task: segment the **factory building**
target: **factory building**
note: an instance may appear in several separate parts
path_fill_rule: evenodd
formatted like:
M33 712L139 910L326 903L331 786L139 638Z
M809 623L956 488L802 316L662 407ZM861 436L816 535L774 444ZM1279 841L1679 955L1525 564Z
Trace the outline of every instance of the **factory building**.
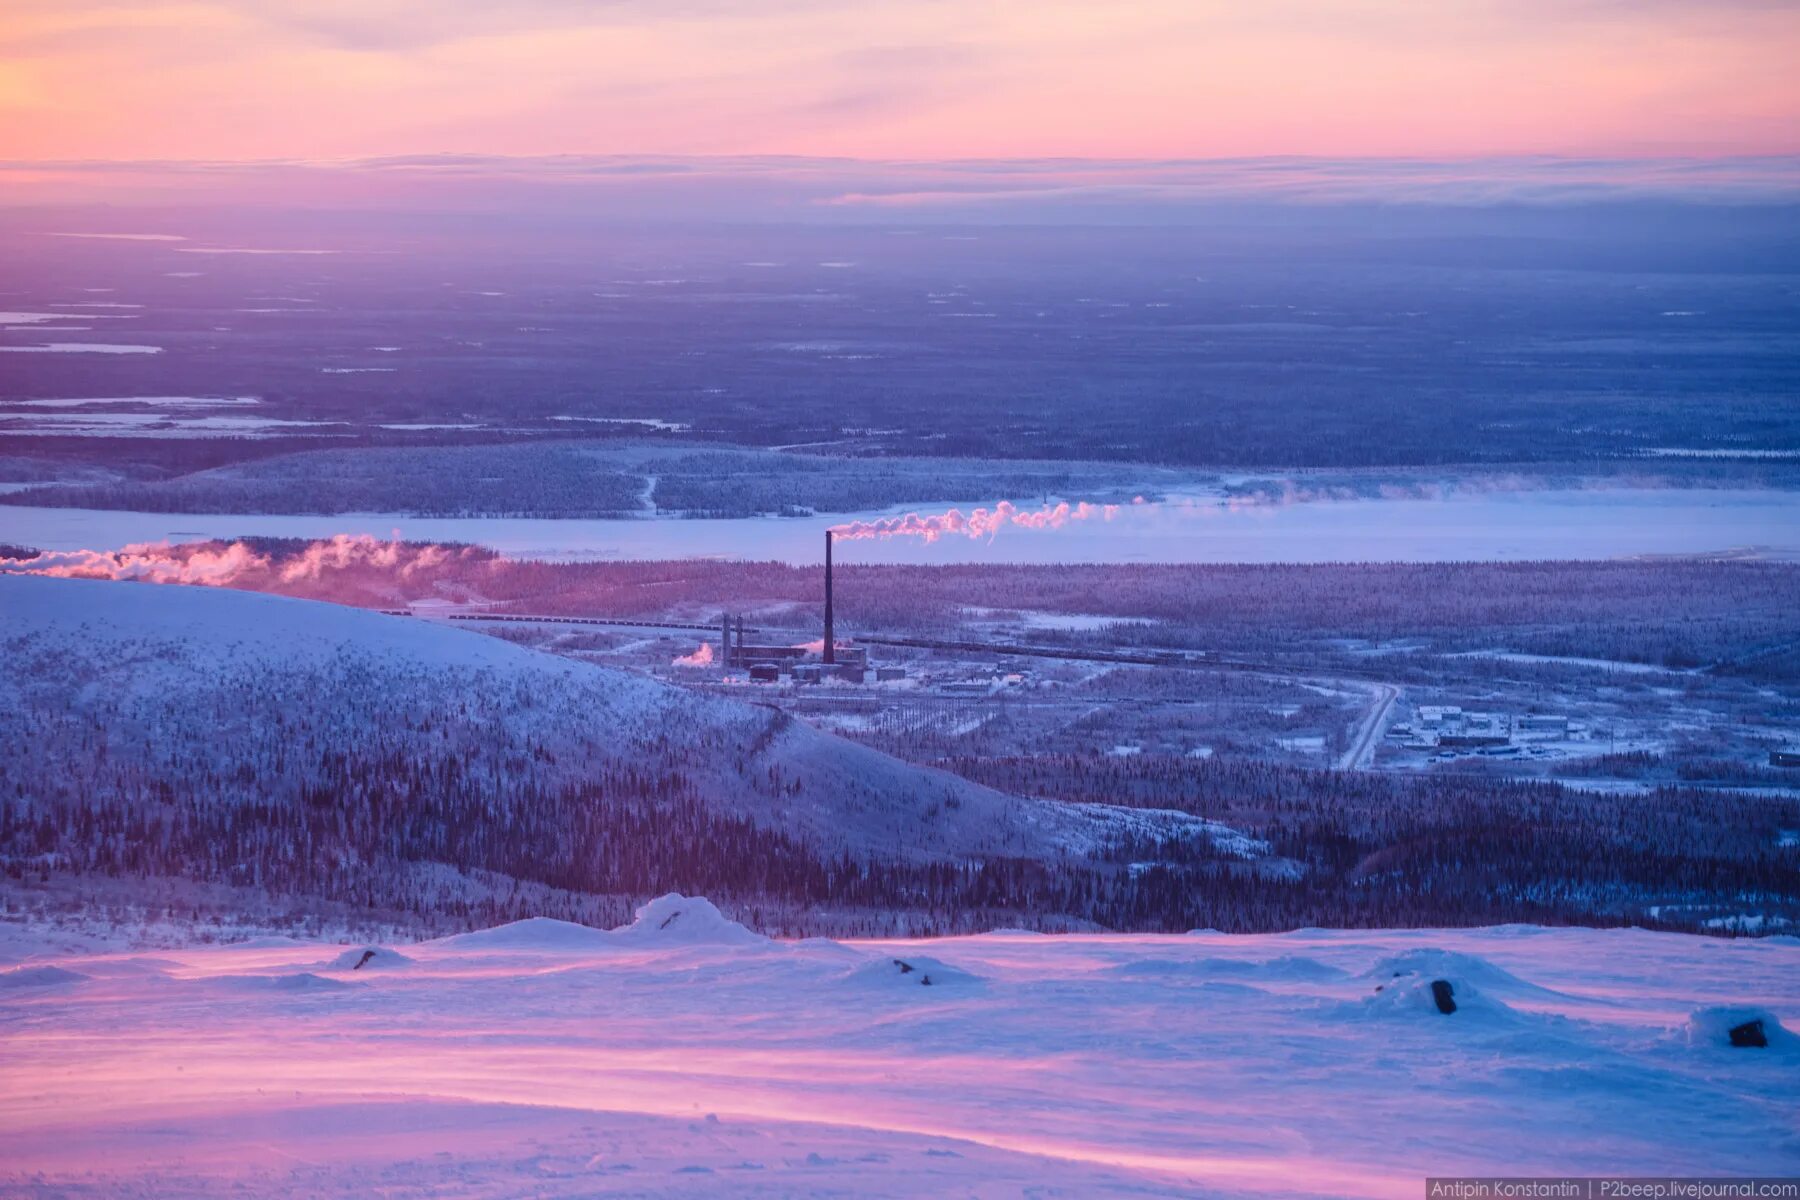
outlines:
M828 529L825 542L824 599L824 635L816 647L805 645L754 643L748 640L742 616L728 613L720 617L721 648L720 663L725 670L746 669L752 682L776 682L785 675L800 683L818 683L830 678L858 684L868 681L870 670L867 647L837 641L835 628L833 564L833 534ZM877 678L884 681L905 677L903 668L883 667L877 673Z
M1485 726L1441 733L1436 738L1436 745L1447 748L1495 747L1509 745L1512 740L1510 733L1499 727Z

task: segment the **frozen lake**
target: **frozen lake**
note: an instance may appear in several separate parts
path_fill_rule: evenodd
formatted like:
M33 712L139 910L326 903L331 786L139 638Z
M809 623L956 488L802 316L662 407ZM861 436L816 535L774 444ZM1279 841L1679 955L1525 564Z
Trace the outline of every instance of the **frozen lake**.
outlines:
M1800 492L1765 489L1617 489L1528 491L1417 499L1323 501L1229 508L1212 496L1178 497L1048 529L1007 525L990 538L950 535L930 543L910 536L840 543L839 556L849 562L918 563L1186 562L1215 563L1580 559L1738 552L1771 559L1800 560ZM309 538L345 533L481 544L513 556L571 560L718 557L812 563L822 558L822 532L829 527L908 511L750 520L422 518L391 514L320 516L201 515L0 507L0 540L51 550L110 549L129 543L262 536Z

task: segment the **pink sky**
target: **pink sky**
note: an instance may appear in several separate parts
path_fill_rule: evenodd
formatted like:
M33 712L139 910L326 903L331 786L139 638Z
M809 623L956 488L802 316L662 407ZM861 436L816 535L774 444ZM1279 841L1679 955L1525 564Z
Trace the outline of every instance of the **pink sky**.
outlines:
M915 0L511 0L8 0L0 14L0 159L313 159L424 152L845 155L862 157L1364 155L1731 155L1800 151L1800 5L1777 0Z

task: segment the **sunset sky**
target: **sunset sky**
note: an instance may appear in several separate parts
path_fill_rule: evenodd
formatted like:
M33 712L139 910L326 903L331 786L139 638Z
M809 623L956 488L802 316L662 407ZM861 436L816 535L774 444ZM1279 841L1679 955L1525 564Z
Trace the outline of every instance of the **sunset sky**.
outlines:
M1477 156L1533 154L1614 157L1784 154L1800 150L1800 6L1785 0L1023 0L893 0L881 3L768 0L8 0L0 9L0 158L11 160L132 159L329 159L402 154L779 154L941 159L966 157Z

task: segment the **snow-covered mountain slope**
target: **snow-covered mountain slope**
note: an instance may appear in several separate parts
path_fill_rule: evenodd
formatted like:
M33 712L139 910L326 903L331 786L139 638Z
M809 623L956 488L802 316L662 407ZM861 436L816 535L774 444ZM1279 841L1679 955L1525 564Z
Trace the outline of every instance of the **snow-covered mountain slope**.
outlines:
M1089 853L1124 832L1234 845L1232 832L1188 816L1023 800L835 738L768 708L693 693L644 678L547 655L466 630L319 603L224 589L0 576L0 642L9 668L0 680L0 734L30 753L0 758L0 782L17 801L12 852L62 853L78 869L197 875L235 883L267 883L381 856L511 872L519 860L542 864L541 882L581 890L633 891L639 842L680 826L689 859L730 857L729 838L786 837L794 845L741 848L745 859L853 857L915 864L997 856L1046 859ZM234 809L266 822L271 811L306 818L284 846L219 813ZM98 808L102 827L44 845L41 817L67 825ZM606 881L583 874L596 857L611 864ZM720 818L749 822L761 835L716 825ZM195 845L221 860L194 868Z
M729 922L703 900L658 899L616 932L542 920L393 948L271 940L234 947L79 954L0 961L0 1194L27 1196L177 1195L592 1196L1421 1196L1425 1175L1798 1175L1793 1099L1800 1068L1800 942L1786 938L1730 942L1629 930L1301 931L1283 935L1069 936L1002 934L927 942L769 941ZM1766 1046L1732 1046L1731 1030L1759 1020ZM1432 984L1447 983L1456 1011L1440 1012Z

